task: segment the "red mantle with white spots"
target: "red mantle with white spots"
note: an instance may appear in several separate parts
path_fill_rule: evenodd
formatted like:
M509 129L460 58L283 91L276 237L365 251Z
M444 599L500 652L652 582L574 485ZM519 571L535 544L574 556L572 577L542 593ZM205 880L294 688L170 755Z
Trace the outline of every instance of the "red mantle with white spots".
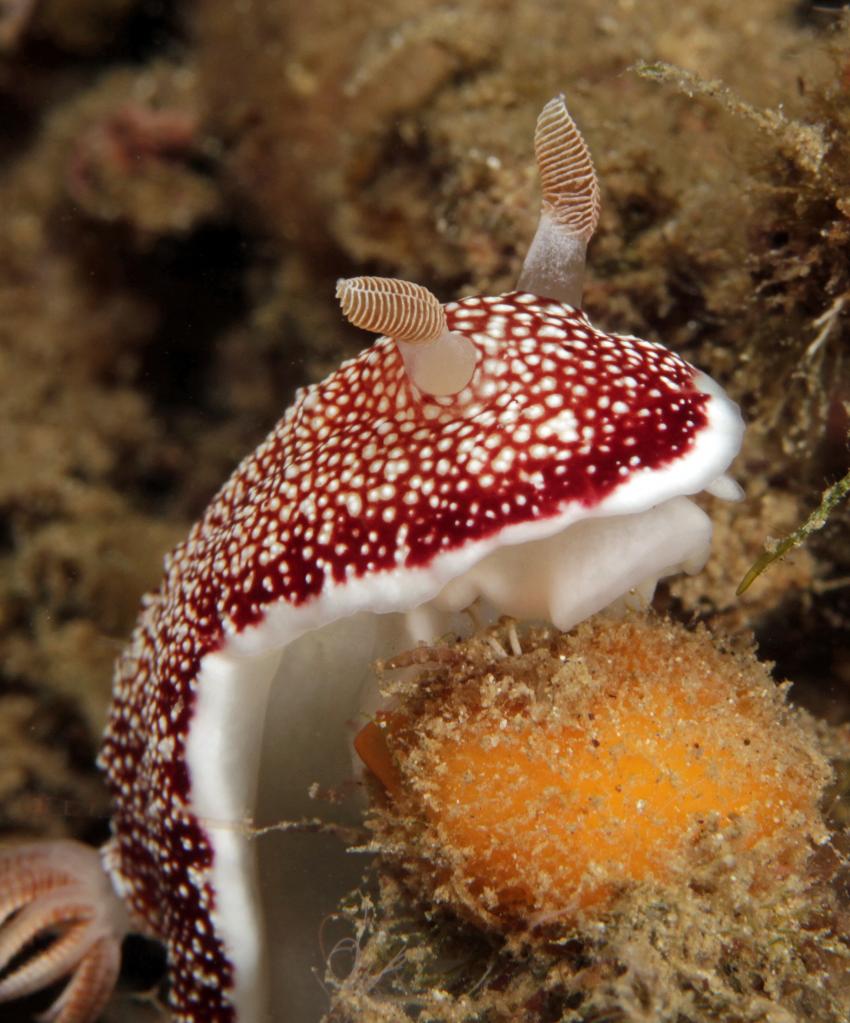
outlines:
M699 389L697 370L654 342L600 333L581 312L525 293L500 296L468 298L445 306L449 329L469 336L478 350L478 365L468 388L453 398L423 397L411 388L394 343L384 337L321 383L302 390L276 429L236 470L184 543L169 557L161 590L147 598L132 642L120 661L110 721L101 755L116 804L108 866L140 923L168 946L175 1016L193 1023L220 1023L237 1019L227 996L233 973L212 923L211 844L190 809L190 779L184 756L203 656L226 646L229 637L261 621L272 604L302 606L352 579L425 567L438 556L522 523L558 516L568 505L595 512L625 481L669 467L688 454L708 422L709 395Z

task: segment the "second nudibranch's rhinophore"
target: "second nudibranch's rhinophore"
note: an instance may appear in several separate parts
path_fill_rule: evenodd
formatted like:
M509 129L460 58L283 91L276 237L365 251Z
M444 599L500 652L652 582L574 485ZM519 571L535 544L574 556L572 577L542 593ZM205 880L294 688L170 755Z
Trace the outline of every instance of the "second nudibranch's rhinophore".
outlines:
M62 974L74 974L52 1017L59 1023L78 1023L93 1018L115 973L116 950L126 928L155 936L168 948L170 1006L185 1023L310 1023L321 1015L319 926L358 869L327 836L278 833L255 838L247 824L315 816L311 786L337 786L350 775L350 745L358 715L375 701L369 664L460 624L457 615L476 600L483 613L546 619L565 629L610 603L650 598L658 577L701 567L709 550L710 521L687 496L705 490L732 498L738 489L725 474L744 431L738 409L712 380L657 343L603 332L579 308L586 247L598 217L598 189L590 155L561 98L549 102L538 120L536 151L543 187L543 209L517 291L442 304L425 289L405 282L363 278L339 282L342 310L355 324L386 334L319 384L303 389L272 433L236 470L186 539L168 559L162 586L146 599L133 639L118 664L112 709L100 759L114 797L112 837L101 856L112 887L107 887L94 852L81 847L74 863L42 846L35 874L14 856L0 863L0 876L12 880L0 941L7 963L39 934L76 935L61 946L61 971L47 949L24 958L0 984L0 999L17 997Z

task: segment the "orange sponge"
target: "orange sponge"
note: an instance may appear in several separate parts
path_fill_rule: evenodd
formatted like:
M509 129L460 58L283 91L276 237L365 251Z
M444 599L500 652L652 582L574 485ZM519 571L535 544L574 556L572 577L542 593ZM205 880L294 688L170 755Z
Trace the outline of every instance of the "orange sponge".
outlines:
M786 706L784 695L757 660L719 652L706 632L693 633L650 617L622 622L597 620L566 636L547 632L523 656L493 658L492 645L471 644L458 668L441 670L403 702L397 713L372 726L373 762L392 796L381 827L418 881L431 887L433 899L448 901L489 922L533 923L605 910L621 890L639 883L689 883L699 871L746 874L753 888L772 886L805 861L814 843L825 837L817 802L830 773L803 721Z

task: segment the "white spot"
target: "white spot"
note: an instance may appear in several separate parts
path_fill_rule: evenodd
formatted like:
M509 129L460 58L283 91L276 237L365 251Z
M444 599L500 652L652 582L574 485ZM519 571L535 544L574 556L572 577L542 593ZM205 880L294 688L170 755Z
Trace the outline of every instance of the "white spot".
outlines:
M538 337L545 338L551 338L561 340L567 339L567 333L562 329L553 325L547 324L538 329Z
M537 431L539 436L544 440L555 435L560 443L571 444L578 440L577 427L578 423L575 415L570 409L565 409L542 424Z

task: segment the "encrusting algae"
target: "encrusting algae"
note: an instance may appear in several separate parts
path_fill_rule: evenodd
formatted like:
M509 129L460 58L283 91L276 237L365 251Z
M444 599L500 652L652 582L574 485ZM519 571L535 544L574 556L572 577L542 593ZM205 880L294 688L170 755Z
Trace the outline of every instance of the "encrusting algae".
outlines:
M648 615L617 621L599 615L567 635L543 626L520 633L508 622L463 643L418 649L383 666L387 669L420 665L415 678L395 679L385 689L392 706L361 732L356 745L376 782L369 822L379 859L381 898L360 933L356 972L337 989L330 1019L583 1020L592 1005L626 1019L637 966L621 961L623 940L648 942L642 972L655 969L642 1019L693 1019L696 994L684 994L698 978L715 1019L764 1019L746 1010L750 998L790 1011L808 984L799 959L840 952L829 918L833 894L823 872L830 834L820 808L832 772L810 717L786 703L787 686L778 686L750 651L722 650L705 629L694 630ZM728 975L731 949L754 970L740 984ZM446 945L463 932L460 983ZM395 1014L380 1015L381 992L394 985ZM722 1005L737 983L740 1015L728 1015ZM405 1015L407 1002L429 1007L425 1016ZM823 1008L833 995L824 981L822 1018L839 1018ZM388 978L385 970L390 953L397 958ZM405 928L416 935L407 946ZM796 994L781 993L793 982Z

